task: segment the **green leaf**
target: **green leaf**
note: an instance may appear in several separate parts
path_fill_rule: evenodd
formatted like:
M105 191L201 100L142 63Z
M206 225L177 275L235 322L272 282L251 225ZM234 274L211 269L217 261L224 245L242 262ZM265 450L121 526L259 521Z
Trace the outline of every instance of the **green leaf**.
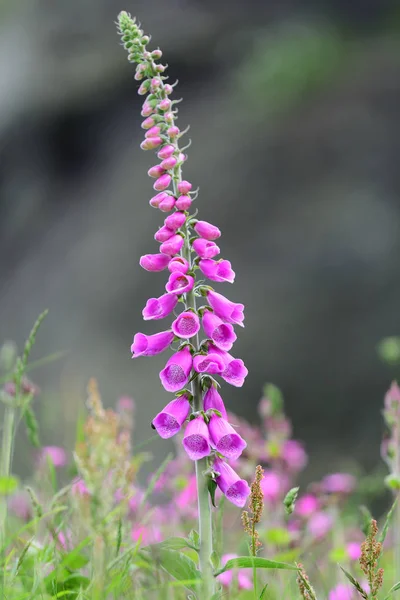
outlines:
M13 476L0 476L0 496L3 495L9 495L15 492L18 487L19 482L17 478Z
M157 548L157 553L153 552L153 557L164 570L170 575L179 581L190 590L195 592L197 586L201 581L201 572L198 570L195 562L184 554L175 550ZM154 546L152 548L154 551Z
M189 534L188 538L190 543L190 547L191 547L197 551L199 551L200 547L200 536L198 532L196 530L192 529Z
M264 587L262 591L261 592L259 599L259 600L263 600L265 596L268 586L268 582Z
M161 542L154 544L149 545L141 549L146 550L152 552L156 552L163 549L180 550L184 548L190 547L189 540L181 537L171 537Z
M290 534L286 529L280 528L272 528L266 531L265 537L266 541L271 544L281 546L285 546L289 544L291 538Z
M224 572L236 568L253 568L276 569L299 570L296 566L259 557L245 556L229 560L223 567L215 573L215 576L219 575Z
M211 500L212 504L216 509L217 507L215 503L215 494L217 487L215 480L210 477L208 479L207 485Z
M397 498L394 502L387 515L384 525L380 534L378 537L378 541L382 544L384 543L391 521L394 511L397 505Z
M400 590L400 582L398 582L390 589L388 594L385 598L384 600L389 600L393 593L394 592Z
M340 568L350 582L357 590L364 600L368 600L368 595L357 580L347 571L342 567L339 565Z
M82 568L88 564L89 560L86 556L75 550L64 556L62 561L62 565L67 568L74 571Z
M210 561L214 571L215 570L216 570L220 564L220 558L216 551L213 551L210 557Z

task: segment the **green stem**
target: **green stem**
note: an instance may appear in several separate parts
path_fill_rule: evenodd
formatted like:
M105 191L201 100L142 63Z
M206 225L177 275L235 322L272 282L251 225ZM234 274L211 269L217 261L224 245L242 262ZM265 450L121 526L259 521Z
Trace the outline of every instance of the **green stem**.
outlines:
M14 434L15 414L15 407L7 405L5 409L1 452L0 459L0 477L7 479L10 475L11 469L12 454ZM8 510L6 496L0 496L0 566L3 561L5 554L7 542L7 516ZM4 569L0 567L0 590L4 592ZM0 597L4 597L2 593Z

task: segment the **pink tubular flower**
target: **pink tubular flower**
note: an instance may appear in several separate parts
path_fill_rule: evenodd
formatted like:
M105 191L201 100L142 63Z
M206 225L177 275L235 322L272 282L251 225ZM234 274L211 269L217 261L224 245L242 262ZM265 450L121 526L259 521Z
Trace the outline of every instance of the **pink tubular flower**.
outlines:
M319 509L319 502L316 496L310 494L306 494L298 499L295 505L295 513L300 516L306 518L310 516L314 513Z
M248 371L241 359L237 359L225 351L220 349L213 344L209 344L209 351L214 354L218 354L224 363L224 368L220 375L226 382L236 387L242 387L245 379L248 373Z
M209 311L205 311L203 315L202 324L207 337L211 338L215 346L226 351L230 350L237 338L232 325L224 323L219 317Z
M201 259L209 259L213 258L219 254L220 250L218 246L214 242L206 240L202 238L198 238L193 241L192 247Z
M142 128L147 130L151 128L155 125L155 121L153 117L148 117L146 118L145 118L141 125Z
M158 191L162 191L166 190L169 186L172 180L172 176L166 173L165 173L156 179L156 180L153 186L154 189Z
M355 600L356 597L353 586L349 584L339 584L333 588L329 593L328 600Z
M154 418L152 424L162 439L167 439L175 435L180 429L183 423L188 417L190 410L190 404L186 396L182 396L168 403L163 410Z
M140 145L141 149L145 150L149 150L154 149L159 146L162 142L162 138L158 136L154 136L149 138L145 138Z
M386 411L390 411L395 413L395 414L399 412L400 408L400 389L397 382L392 382L391 386L385 395L384 404Z
M168 128L167 133L168 136L173 139L179 135L180 131L178 127L176 126L172 126Z
M169 293L163 295L158 298L150 298L147 302L145 307L142 312L144 320L154 320L161 319L165 317L171 313L174 309L178 301L178 298L176 294L167 294Z
M158 105L158 109L162 111L168 111L171 106L171 102L170 100L165 98L166 99L161 100Z
M227 414L224 403L221 397L216 388L212 385L207 391L204 396L203 401L203 405L204 411L209 411L207 410L215 409L219 411L224 419L227 419Z
M209 432L202 415L191 420L186 427L183 440L182 442L185 450L191 460L198 460L209 455L211 451L210 444Z
M168 265L170 258L169 256L162 254L148 254L141 257L139 262L141 267L148 271L153 272L159 272L165 269Z
M215 480L218 486L229 501L241 508L245 505L247 498L250 494L250 488L247 482L241 479L233 469L226 463L220 459L216 458L214 462L214 470L218 475Z
M245 589L249 590L253 589L253 585L251 579L246 573L249 569L241 569L237 570L230 570L223 573L217 576L217 580L225 587L230 587L234 581L234 577L235 571L237 574L237 583L239 589ZM239 557L235 554L224 554L221 559L221 565L223 566L230 560Z
M174 393L182 389L187 384L192 366L192 356L189 349L186 347L175 353L168 361L164 369L160 373L161 382L165 390Z
M66 465L67 461L67 456L65 451L62 447L54 446L46 446L41 449L39 456L39 463L42 465L46 465L49 460L56 468L60 468Z
M325 512L320 511L313 514L308 521L307 528L311 535L316 539L320 539L326 536L331 529L333 525L333 519L331 515Z
M236 324L244 327L243 323L244 317L243 310L244 312L244 305L230 301L221 294L211 290L207 292L207 300L209 304L213 309L215 314L225 321L232 324Z
M177 272L185 274L187 273L189 269L189 265L188 261L184 258L180 256L177 256L172 258L168 265L168 270L172 273Z
M160 178L165 172L165 170L160 166L162 165L155 165L148 170L148 176L154 178ZM157 189L166 189L161 187Z
M225 457L231 459L235 460L240 456L247 445L243 439L225 419L214 414L212 415L208 426L211 440L217 451Z
M179 253L184 244L184 239L180 234L175 234L170 238L166 241L161 244L160 249L161 252L170 256L174 256Z
M159 208L159 204L164 200L169 198L170 196L168 193L164 192L160 192L150 199L149 203L152 207L157 208Z
M174 230L170 229L166 226L165 225L159 229L154 236L155 240L159 242L164 242L168 240L173 236L175 235L175 234Z
M163 212L169 212L174 208L175 204L175 197L169 194L159 202L158 208Z
M170 157L165 159L161 162L160 167L165 170L169 170L173 169L176 165L178 161L176 157L172 156Z
M188 210L192 204L192 200L189 196L185 195L182 195L177 198L176 203L175 205L178 210Z
M205 221L196 221L198 222L194 225L194 229L199 236L207 240L212 241L220 237L221 236L221 232L219 228Z
M145 138L151 138L149 137L159 136L159 135L161 132L161 127L155 125L146 131L145 136Z
M350 494L354 490L355 486L355 479L352 475L345 473L337 473L325 476L322 481L322 488L324 492L334 494Z
M170 215L165 219L164 224L168 229L175 231L179 230L182 227L186 220L186 215L182 212L178 211Z
M171 331L164 331L150 336L140 333L135 334L132 345L131 346L132 358L136 358L140 356L153 356L162 352L171 344L174 338L174 333Z
M192 188L192 184L189 182L185 180L183 180L178 183L177 187L180 194L188 194Z
M194 357L193 362L193 368L199 373L207 373L212 374L221 373L224 369L224 363L220 356L214 353L210 353L206 355L199 354Z
M187 339L192 337L197 334L200 329L200 321L198 315L191 311L185 311L178 316L176 320L172 324L172 329L175 335L180 338Z
M230 261L226 260L215 261L211 259L202 259L199 263L200 269L205 276L209 279L213 281L220 282L226 282L233 283L235 278L235 272L232 270Z
M175 293L180 295L181 294L189 292L193 289L194 285L194 279L192 276L184 274L180 272L172 272L166 285L167 292Z

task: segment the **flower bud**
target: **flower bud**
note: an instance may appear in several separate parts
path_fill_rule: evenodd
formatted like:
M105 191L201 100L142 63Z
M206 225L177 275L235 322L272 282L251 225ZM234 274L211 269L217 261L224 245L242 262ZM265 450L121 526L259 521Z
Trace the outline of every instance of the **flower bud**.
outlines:
M150 37L147 35L143 35L141 39L141 43L144 45L148 44L150 40Z
M141 113L142 118L143 117L147 117L151 115L154 111L154 110L151 105L147 102L146 101L143 105Z
M189 182L185 180L179 182L177 186L178 190L181 194L187 194L192 188L192 184Z
M178 256L171 259L168 265L168 269L171 273L175 273L178 272L183 274L187 273L189 269L189 265L188 261L184 258L180 256Z
M180 133L180 131L178 127L174 125L174 126L169 127L167 131L168 136L173 139L174 138Z
M154 272L158 272L164 270L167 266L170 260L169 256L162 254L148 254L141 257L139 263L141 267L148 271Z
M154 238L156 241L161 242L159 243L165 242L175 235L175 230L171 229L165 225L162 227L155 233Z
M155 68L156 72L161 73L162 73L166 70L166 66L161 64L157 64Z
M172 144L167 144L160 149L157 155L159 159L164 159L168 158L172 156L176 149L175 148Z
M149 129L155 126L155 121L153 117L148 117L142 122L141 127L144 129Z
M159 60L162 56L162 51L160 49L156 49L151 52L151 57L155 60Z
M169 212L174 208L175 204L175 197L171 195L167 195L169 196L160 201L158 208L163 212Z
M186 215L182 212L177 211L166 218L164 222L165 226L174 231L176 231L182 227L186 220Z
M162 200L167 199L169 198L169 194L165 193L166 192L162 192L155 195L155 196L150 199L149 203L152 207L157 208L158 208Z
M138 94L140 95L144 95L148 93L150 88L150 80L145 80L140 86L138 90Z
M158 105L157 108L162 111L168 111L171 105L171 101L169 99L165 98L166 99L161 100Z
M170 124L173 123L174 119L174 115L173 112L167 112L166 114L165 112L164 119L165 121Z
M150 138L146 138L140 145L141 149L144 150L149 150L154 149L162 143L162 139L157 136L155 136Z
M161 162L160 167L165 170L170 170L174 168L178 161L176 160L178 159L173 156L170 157L165 159Z
M148 170L148 173L149 177L155 178L159 178L160 177L164 174L165 170L160 166L162 165L155 165ZM163 188L158 188L161 189Z
M152 127L145 133L145 138L156 137L154 136L159 136L159 135L161 131L161 127L157 125Z
M172 85L168 84L165 84L164 88L164 92L168 95L169 95L173 92L173 88Z
M178 254L182 248L184 243L184 239L180 234L176 234L160 245L160 253L166 254L170 256L174 256Z
M153 78L151 81L151 85L150 85L152 93L158 90L161 85L161 82L159 78Z
M185 195L181 195L183 196L179 196L177 200L175 205L178 210L187 210L191 207L192 200L189 196Z
M155 182L153 186L154 189L158 191L162 191L168 188L170 184L172 179L171 176L165 173L165 174L161 175Z

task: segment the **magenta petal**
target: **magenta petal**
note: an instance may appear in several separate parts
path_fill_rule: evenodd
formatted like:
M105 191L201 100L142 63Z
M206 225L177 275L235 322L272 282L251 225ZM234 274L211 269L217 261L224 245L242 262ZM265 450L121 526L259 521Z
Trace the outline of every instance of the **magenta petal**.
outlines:
M170 257L164 254L148 254L141 257L139 262L141 267L148 271L155 272L161 271L165 269L169 263Z
M217 316L209 311L205 311L203 317L202 322L203 328L207 336L212 339L215 345L219 348L226 351L230 350L237 338L232 325L225 323Z
M199 318L196 314L191 311L185 311L178 316L176 320L172 324L172 329L176 336L185 339L192 337L197 334L200 328L200 323Z
M224 419L227 419L227 413L222 398L217 390L213 385L207 391L204 396L203 401L203 407L205 411L215 409L219 411Z
M180 294L186 293L192 290L194 286L194 277L190 276L183 273L174 271L172 272L166 285L166 290L171 293Z
M163 352L172 342L174 338L174 334L171 330L148 336L138 332L134 337L133 343L131 346L132 358L135 358L139 356L152 356Z
M177 433L188 416L190 411L190 404L186 396L182 396L172 401L156 416L152 422L160 437L167 439L171 437Z
M188 422L183 439L183 445L186 452L191 460L198 460L210 454L210 442L208 428L204 421L203 417L200 416Z
M231 267L231 263L226 260L222 260L217 262L211 259L202 259L199 263L200 269L205 276L209 279L218 282L226 282L233 283L235 278L235 274Z
M220 474L216 478L216 483L228 500L237 506L242 507L245 505L247 498L250 494L250 488L248 484L245 480L241 480L235 471L226 463L220 459L216 459L214 462L214 470Z
M224 418L222 418L214 414L211 418L209 424L209 431L211 439L217 451L227 458L235 460L240 456L247 445L245 441Z
M157 298L150 298L147 302L145 307L142 312L144 320L154 320L161 319L170 314L174 309L178 301L178 298L176 294L165 294Z
M193 367L197 372L202 373L208 373L213 374L220 373L224 370L225 366L222 360L216 353L211 353L206 355L196 355L193 360Z
M192 356L188 348L186 347L173 355L168 361L164 369L160 373L161 382L165 390L171 392L176 392L182 389L188 381L190 372L192 367Z
M228 323L236 324L243 327L244 313L243 315L244 308L243 304L236 303L229 300L221 294L211 290L207 292L207 300L209 304L213 309L215 314Z

